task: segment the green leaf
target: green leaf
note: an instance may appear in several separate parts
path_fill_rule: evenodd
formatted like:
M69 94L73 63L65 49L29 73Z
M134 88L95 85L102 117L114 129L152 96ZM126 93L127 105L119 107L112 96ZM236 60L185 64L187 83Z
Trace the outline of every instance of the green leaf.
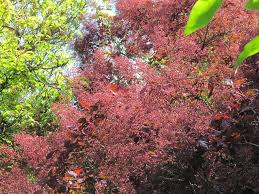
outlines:
M0 140L7 144L7 145L11 145L12 147L13 143L10 139L0 136Z
M245 7L246 9L253 10L259 10L259 0L250 0L246 3Z
M219 9L223 2L223 0L198 0L193 7L191 11L190 16L184 31L185 35L189 35L201 28L202 28L208 24L212 19L218 9Z
M245 59L251 56L257 54L255 53L259 53L259 36L257 36L248 43L245 46L243 50L240 54L238 58L235 66L236 66L237 69L242 63Z

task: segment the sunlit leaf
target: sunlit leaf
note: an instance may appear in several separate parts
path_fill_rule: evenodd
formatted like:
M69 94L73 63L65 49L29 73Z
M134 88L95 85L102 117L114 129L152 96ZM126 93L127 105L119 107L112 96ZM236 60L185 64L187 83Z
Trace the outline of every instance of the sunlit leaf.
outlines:
M253 89L248 89L245 93L246 96L249 97L255 97L257 94L258 93L257 90Z
M219 9L223 2L223 0L198 0L193 7L190 14L189 19L185 28L185 35L189 35L201 28L202 28L208 24L212 19L218 9Z
M235 87L240 87L246 83L248 81L245 79L238 79L240 80L235 80L234 83Z
M78 175L82 174L83 173L83 169L81 168L77 168L79 169L75 169L74 172Z
M247 58L258 53L259 51L259 36L257 36L248 43L245 46L243 50L240 54L238 58L235 66L236 68L240 66L246 58Z
M218 113L220 114L215 114L214 116L214 120L221 120L226 119L226 120L231 118L226 114L222 113Z
M242 135L238 132L235 132L231 134L231 137L235 140L239 140L241 136Z
M110 89L113 93L117 93L119 90L119 85L117 84L110 84Z
M248 1L245 6L247 8L245 9L254 10L259 10L259 0L248 0Z
M80 106L86 109L91 109L89 108L93 105L91 103L85 100L79 100L79 102Z

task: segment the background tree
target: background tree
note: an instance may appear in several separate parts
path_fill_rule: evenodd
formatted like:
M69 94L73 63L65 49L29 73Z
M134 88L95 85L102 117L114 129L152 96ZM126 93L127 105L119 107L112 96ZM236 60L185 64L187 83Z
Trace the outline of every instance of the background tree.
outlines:
M67 72L65 69L75 62L72 51L68 43L72 41L74 36L79 32L79 17L88 9L85 0L78 0L74 1L68 0L45 0L41 1L35 0L30 1L24 0L22 1L0 0L0 43L1 41L0 51L0 131L2 136L6 131L7 133L25 128L37 128L39 133L44 133L44 130L50 130L54 117L50 110L50 103L57 100L59 95L67 96L71 95L66 79L63 75Z

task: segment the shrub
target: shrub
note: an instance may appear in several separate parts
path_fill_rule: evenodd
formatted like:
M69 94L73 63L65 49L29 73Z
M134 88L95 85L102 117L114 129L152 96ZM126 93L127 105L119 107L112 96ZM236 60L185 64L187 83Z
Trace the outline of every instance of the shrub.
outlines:
M246 86L246 72L256 70L246 67L234 78L233 60L239 53L241 43L246 41L256 33L256 15L243 10L241 5L243 1L236 0L235 2L225 1L222 8L208 29L202 30L192 37L183 37L183 28L194 1L159 1L119 0L117 4L118 14L113 20L110 30L98 37L98 41L109 42L108 46L104 44L97 49L80 39L76 45L83 62L79 75L72 82L76 99L75 106L58 103L52 106L60 118L60 130L43 139L36 137L18 136L17 142L23 147L22 155L35 170L44 186L62 192L80 190L91 193L239 193L251 191L255 193L258 189L258 183L251 180L258 180L258 161L253 143L258 138L258 134L253 136L245 130L255 119L259 115L255 108L258 104L252 106L251 114L247 104L256 103L256 93L253 89L258 86ZM38 139L34 149L41 148L41 152L34 157L26 150L27 142L18 139L20 137ZM40 154L46 163L40 169L34 168L41 162L36 159ZM91 25L91 33L103 29L97 25ZM94 34L87 33L87 40L94 40ZM249 114L251 119L248 123L241 120ZM83 54L88 51L81 48L90 48L93 55ZM41 170L49 172L42 175ZM31 163L30 158L37 162Z

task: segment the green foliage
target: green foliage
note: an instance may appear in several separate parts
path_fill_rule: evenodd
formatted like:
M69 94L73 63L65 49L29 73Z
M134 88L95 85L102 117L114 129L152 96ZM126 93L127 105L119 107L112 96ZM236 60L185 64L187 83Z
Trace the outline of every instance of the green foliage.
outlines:
M169 61L168 57L157 58L157 57L151 54L147 54L144 58L145 61L153 68L157 70L160 70L166 66L168 61Z
M187 24L185 28L185 35L189 35L201 28L202 28L208 24L212 19L218 9L219 9L223 2L223 0L198 0L193 7L191 11L189 19Z
M245 46L243 50L240 54L238 58L236 63L236 67L239 67L245 59L249 57L258 53L259 53L259 36L257 36L248 43Z
M29 127L43 128L47 126L52 122L54 117L50 110L51 102L55 101L60 94L67 95L71 95L63 75L65 66L73 63L71 50L68 46L68 42L72 40L79 26L78 17L86 10L86 5L84 0L24 0L18 1L0 0L0 96L0 132L13 131Z
M28 181L30 181L32 183L36 183L37 181L36 173L35 173L33 169L28 167L27 165L24 169L26 173Z
M246 6L245 4L246 9L253 10L259 10L259 0L249 0L246 4Z

